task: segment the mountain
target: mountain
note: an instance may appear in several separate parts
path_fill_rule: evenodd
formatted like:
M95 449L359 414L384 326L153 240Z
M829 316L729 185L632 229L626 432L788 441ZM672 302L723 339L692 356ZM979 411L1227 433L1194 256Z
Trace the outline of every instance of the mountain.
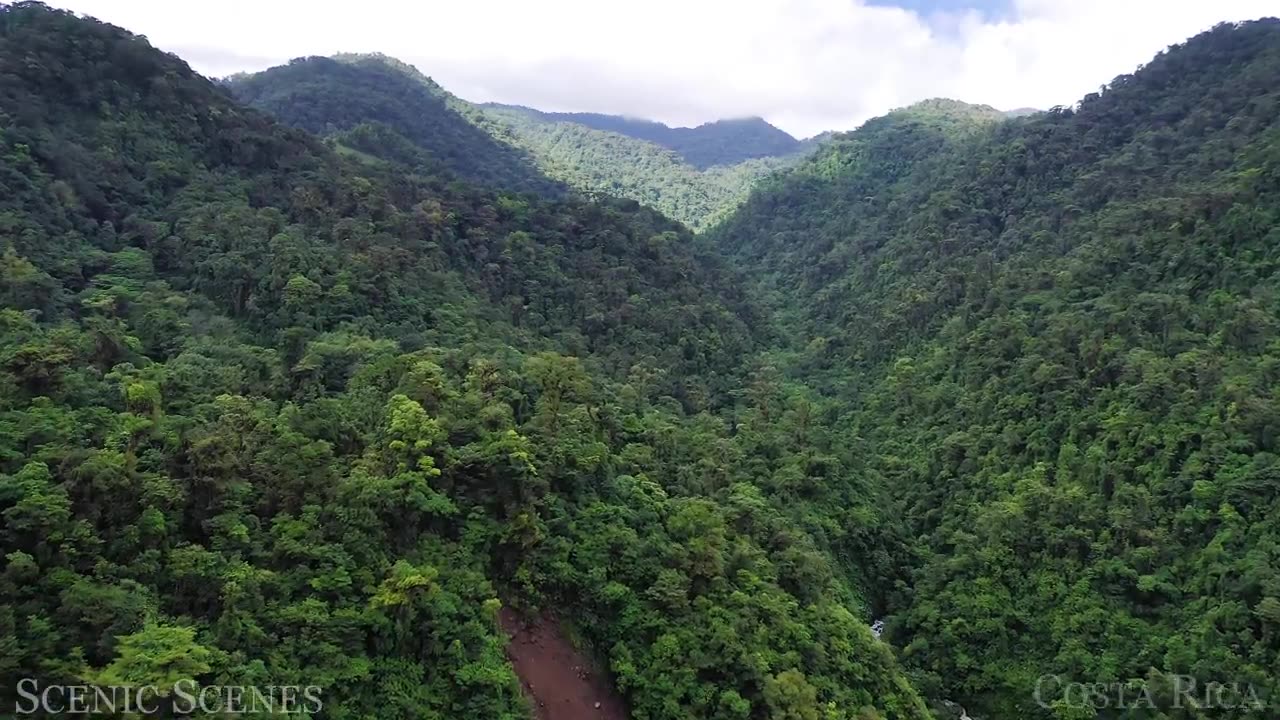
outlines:
M630 199L660 211L696 230L706 229L738 205L761 178L793 162L812 148L792 142L790 157L747 160L701 170L656 142L602 130L549 113L502 106L476 106L457 98L406 63L377 54L303 58L260 73L229 78L225 84L238 99L289 124L326 136L347 149L377 156L392 154L401 162L426 163L429 172L449 171L466 181L556 197L571 187L584 193ZM414 147L424 155L411 161L406 154ZM717 135L698 135L705 147ZM619 120L639 127L647 123Z
M1015 109L1004 111L1004 116L1012 118L1018 118L1036 114L1044 111L1039 109L1030 107L1022 107Z
M596 129L575 121L554 119L557 115L517 108L490 105L483 108L493 125L504 127L517 145L527 149L545 173L585 192L628 198L654 208L696 230L708 228L745 200L752 187L766 176L799 160L801 153L783 158L763 158L700 170L682 159L677 153L651 141L615 132Z
M316 687L322 717L530 718L500 619L549 617L577 642L637 718L857 720L1271 717L1280 694L1280 51L1280 19L1219 26L1165 52L1073 106L1013 119L990 107L937 98L897 110L825 141L766 178L721 222L700 235L636 201L564 188L541 172L560 157L599 184L651 154L705 178L771 159L700 171L655 143L574 123L467 105L406 66L378 55L302 60L266 75L216 84L122 29L28 2L0 5L0 705L27 706L19 687L126 686L161 696L181 680L212 687Z
M800 148L800 141L758 117L720 120L700 125L694 128L673 128L671 134L670 146L696 167L702 168L719 165L728 165L751 159L783 156L797 152Z
M720 165L732 165L753 159L785 156L800 151L800 141L758 117L720 120L703 124L693 128L672 127L652 121L597 113L561 113L540 111L531 108L490 103L481 106L488 109L516 111L550 122L568 122L653 143L673 151L698 170Z
M18 687L125 686L181 715L174 683L318 691L308 713L326 717L530 717L496 620L501 607L558 613L609 672L637 718L929 717L890 649L868 630L873 574L888 573L901 549L888 518L836 439L837 416L824 400L779 374L767 353L779 333L730 268L679 225L632 202L542 197L501 188L522 177L521 166L457 124L443 103L398 97L384 77L363 96L328 78L353 76L325 62L290 65L307 93L262 86L253 96L324 130L325 139L271 119L137 35L25 1L0 6L0 522L0 702L27 707ZM429 144L454 137L478 157L476 167ZM835 571L832 557L859 557L867 572Z
M955 699L980 718L1192 717L1180 688L1237 683L1215 711L1237 718L1272 718L1280 687L1280 401L1275 391L1280 357L1280 87L1280 20L1216 26L1070 107L997 123L987 110L940 103L904 109L830 140L815 156L766 183L710 237L754 283L752 294L776 309L793 335L794 360L782 372L805 378L837 402L859 476L892 494L885 509L902 520L911 558L901 575L884 576L887 634L927 696ZM1098 698L1071 696L1072 682L1105 689Z
M384 56L347 55L336 58L313 57L296 59L289 64L251 75L237 75L224 81L235 97L243 103L266 112L288 124L322 135L351 131L358 126L378 124L395 132L427 155L424 159L435 171L446 170L467 181L521 191L555 194L564 189L540 173L527 153L497 139L459 111L459 103L435 83L412 68Z

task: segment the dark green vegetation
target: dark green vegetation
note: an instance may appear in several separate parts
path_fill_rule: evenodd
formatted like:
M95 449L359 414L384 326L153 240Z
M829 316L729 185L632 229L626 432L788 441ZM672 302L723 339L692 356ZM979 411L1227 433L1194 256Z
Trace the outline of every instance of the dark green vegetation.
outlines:
M45 682L311 684L324 687L324 717L512 718L526 715L493 618L499 604L557 609L608 664L637 718L852 720L928 717L922 698L959 700L979 719L1274 717L1280 689L1280 20L1218 27L1073 107L1006 121L992 108L929 100L834 137L703 238L633 202L569 198L530 166L549 162L519 133L569 133L560 152L583 169L635 155L584 150L600 136L655 146L569 122L515 131L384 58L308 59L247 81L254 102L326 137L281 125L120 30L25 3L0 9L0 691L29 676ZM1061 700L1061 682L1146 682L1160 708L1119 710L1036 705L1037 678L1052 675L1040 699ZM1271 708L1168 709L1175 674L1253 689L1229 700L1270 702ZM886 613L891 646L872 640L866 621Z
M562 196L566 185L593 197L604 196L633 200L658 210L696 230L705 229L743 202L752 186L766 175L795 163L814 145L802 144L762 121L732 121L700 127L685 143L696 150L734 142L732 138L759 137L744 154L716 167L695 166L648 133L625 134L594 128L585 115L542 113L530 109L495 105L475 106L453 96L409 65L383 55L346 55L333 58L302 58L264 72L230 78L226 84L238 99L289 124L327 137L338 147L404 163L431 174L451 173L471 182L550 197ZM683 138L686 129L592 114L605 127L608 119L642 128L656 128Z
M647 141L674 151L689 164L700 170L719 165L733 165L747 160L788 155L800 151L802 143L759 117L714 121L692 128L674 128L652 121L595 113L564 113L544 112L529 108L497 104L485 104L484 109L520 112L548 122L567 122Z
M802 154L748 160L700 170L684 160L675 152L650 141L565 120L554 120L555 115L499 106L486 106L484 112L496 124L506 127L517 144L527 149L545 173L589 193L633 199L656 209L696 230L705 229L722 219L745 200L751 189L763 178L800 160Z
M978 718L1093 718L1091 707L1038 708L1033 695L1038 677L1048 674L1090 683L1149 679L1160 710L1113 709L1097 715L1118 718L1275 718L1280 696L1280 217L1280 21L1216 27L1070 108L997 124L959 106L934 105L891 114L830 142L814 159L756 195L714 237L758 283L756 295L786 314L799 339L792 368L846 408L841 426L864 482L891 490L912 554L907 578L887 577L890 637L927 695L958 699ZM1170 673L1252 687L1267 709L1170 710ZM1045 700L1063 699L1061 684L1048 684Z
M894 568L892 532L835 436L833 406L780 376L760 351L776 343L771 323L740 290L742 283L677 225L632 203L545 200L464 182L471 167L499 183L521 168L442 114L449 103L416 106L426 117L400 115L391 92L372 93L405 128L347 116L329 142L277 123L124 31L31 3L0 6L0 686L0 704L9 708L18 679L165 686L184 678L225 685L319 685L327 718L515 718L525 714L493 617L499 603L558 608L608 662L638 718L925 718L925 709L888 650L867 631L862 586ZM416 142L454 136L476 155L453 158ZM263 89L301 119L312 117L314 104Z
M286 123L320 135L334 137L339 144L404 161L404 156L394 157L399 149L412 144L425 156L419 159L425 172L451 173L467 181L512 190L554 195L562 189L539 172L525 152L497 140L474 122L479 112L464 115L466 105L412 68L387 57L348 55L335 58L313 57L299 59L264 72L231 77L225 82L237 99Z

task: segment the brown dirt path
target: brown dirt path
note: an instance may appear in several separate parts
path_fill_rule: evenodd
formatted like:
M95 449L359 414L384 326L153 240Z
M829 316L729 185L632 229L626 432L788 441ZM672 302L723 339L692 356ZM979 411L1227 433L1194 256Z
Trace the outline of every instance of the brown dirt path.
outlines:
M508 607L503 607L498 618L509 639L506 650L538 720L627 720L628 714L625 705L607 676L593 668L588 658L578 651L568 639L555 618L547 614L531 619L522 617Z

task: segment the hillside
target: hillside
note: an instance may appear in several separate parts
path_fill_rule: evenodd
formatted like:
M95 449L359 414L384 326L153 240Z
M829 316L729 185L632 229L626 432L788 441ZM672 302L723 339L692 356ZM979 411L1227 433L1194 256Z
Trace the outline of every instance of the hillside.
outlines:
M606 666L634 716L655 719L772 717L925 718L927 712L888 648L868 631L870 575L890 572L898 546L871 490L849 471L850 458L832 441L835 416L821 399L779 376L764 355L777 333L734 274L677 224L632 203L549 200L457 180L467 169L409 139L408 120L431 138L459 130L452 119L400 115L393 93L370 93L402 128L352 113L327 141L276 122L126 31L32 3L0 5L0 512L0 703L10 703L17 682L173 687L178 680L221 686L318 686L325 717L528 718L497 621L501 606L558 612ZM279 104L308 122L317 103L284 94ZM865 558L866 573L836 572L833 556ZM304 75L324 64L306 60L290 70ZM517 166L492 164L498 182ZM364 101L336 89L332 101Z
M32 2L0 5L0 706L8 707L22 678L47 685L317 686L325 717L528 719L566 713L660 720L950 720L965 714L978 720L1273 720L1280 698L1280 79L1280 19L1219 26L1166 51L1073 106L1020 116L952 100L927 100L804 145L810 151L705 168L656 141L665 126L604 116L575 120L464 103L409 66L378 54L307 59L217 84L128 31ZM754 152L772 133L749 121L710 135L738 137L709 152Z
M501 106L475 106L454 96L409 65L383 55L346 55L333 58L301 58L260 73L229 78L225 83L238 99L289 124L327 137L347 148L412 165L422 165L427 172L450 172L469 182L556 197L571 188L591 195L629 199L655 209L693 229L705 229L739 205L759 179L790 164L810 149L807 145L789 157L753 159L701 170L656 142L593 129L577 122L562 121L554 114Z
M746 160L784 156L798 152L801 148L801 142L759 117L717 120L691 128L673 128L669 140L663 144L670 147L696 167L701 168L735 164Z
M819 385L844 407L843 440L860 460L857 473L893 494L891 513L903 517L913 559L905 578L889 577L888 634L925 694L959 700L977 718L1091 718L1098 707L1063 695L1069 682L1105 682L1150 692L1155 707L1102 710L1097 717L1200 717L1176 706L1178 683L1236 682L1223 717L1269 719L1280 693L1280 397L1275 393L1280 356L1280 99L1280 20L1217 26L1071 107L998 123L954 105L906 108L832 140L810 160L768 183L711 237L756 284L754 294L784 314L795 338L789 371Z
M485 109L519 112L550 123L568 122L649 142L673 151L689 164L700 170L715 166L734 165L747 160L791 155L801 149L801 142L758 117L714 121L691 128L671 127L654 121L595 113L547 112L525 107L490 103L480 106Z
M384 57L351 55L334 58L315 57L299 58L285 65L251 75L238 75L224 81L234 96L245 104L265 112L290 125L324 136L350 131L360 125L379 124L394 131L425 154L428 172L450 172L465 180L479 184L547 195L563 192L563 188L539 172L528 154L494 137L463 114L443 89L411 68Z
M700 170L682 159L677 153L654 142L610 131L595 129L575 121L556 120L554 114L490 105L483 110L494 124L507 128L518 146L526 148L546 174L586 192L631 199L656 209L696 230L708 228L744 201L752 188L763 178L798 161L802 154L741 161L733 165L719 166Z

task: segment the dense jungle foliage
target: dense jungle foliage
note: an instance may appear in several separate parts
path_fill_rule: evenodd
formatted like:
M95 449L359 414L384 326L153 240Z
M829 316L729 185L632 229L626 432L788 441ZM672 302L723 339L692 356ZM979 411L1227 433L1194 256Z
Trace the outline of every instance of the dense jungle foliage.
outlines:
M494 187L558 198L570 187L588 196L636 200L697 231L711 226L744 201L752 186L770 173L794 164L817 143L802 145L775 128L790 144L756 142L752 155L710 168L696 167L647 133L608 132L578 121L579 114L542 113L525 108L496 105L477 106L455 97L411 66L383 55L340 55L333 58L302 58L260 73L230 77L225 83L238 99L286 123L336 140L340 145L413 165L430 174L452 173L465 180ZM704 146L727 141L743 133L702 132L693 136ZM621 122L673 132L687 129L617 118ZM409 159L403 149L416 146L416 157ZM584 116L602 121L613 116ZM403 138L387 137L389 131Z
M676 224L633 203L545 199L466 183L468 168L503 174L512 167L501 152L461 166L418 140L455 132L452 119L417 117L420 132L345 119L329 142L274 122L137 36L33 2L0 6L0 617L0 702L9 707L19 677L51 684L319 685L327 718L511 718L527 716L494 617L500 604L556 609L604 657L637 718L925 718L928 712L891 654L868 630L867 576L892 573L897 545L875 498L833 439L834 406L781 377L764 354L778 336L736 276Z
M863 480L890 491L912 553L907 579L890 578L888 636L926 695L956 698L980 718L1273 718L1280 697L1280 209L1280 20L1217 26L1070 107L998 124L983 110L937 101L891 114L830 141L809 163L770 183L713 235L716 241L756 283L753 295L785 315L798 351L791 367L845 409L839 425ZM1157 708L1104 709L1068 702L1060 688L1069 681L1145 684L1169 691L1174 674L1199 682L1240 683L1242 702L1232 709L1195 709L1157 692ZM1048 710L1034 699L1038 679L1056 674L1048 695Z
M495 618L500 606L557 611L603 661L638 719L825 720L955 717L957 700L978 720L1274 718L1280 695L1280 20L1217 26L1067 108L1011 119L988 107L927 100L825 140L813 155L766 179L749 164L701 171L647 139L461 102L409 67L378 55L311 58L219 86L124 30L28 2L0 6L0 707L9 707L19 677L49 683L321 685L325 718L528 718ZM1061 694L1070 681L1155 688L1153 707L1098 707ZM1248 688L1227 710L1178 703L1178 676ZM741 173L728 206L704 190L716 173ZM750 199L703 236L689 234L746 197ZM886 616L885 643L867 626Z
M344 55L333 58L305 57L261 73L235 75L224 82L239 101L268 113L286 123L326 137L372 124L392 128L425 155L429 172L449 171L465 181L509 190L554 195L564 190L537 170L531 157L510 144L498 141L458 110L465 104L413 68L386 57L371 55Z

